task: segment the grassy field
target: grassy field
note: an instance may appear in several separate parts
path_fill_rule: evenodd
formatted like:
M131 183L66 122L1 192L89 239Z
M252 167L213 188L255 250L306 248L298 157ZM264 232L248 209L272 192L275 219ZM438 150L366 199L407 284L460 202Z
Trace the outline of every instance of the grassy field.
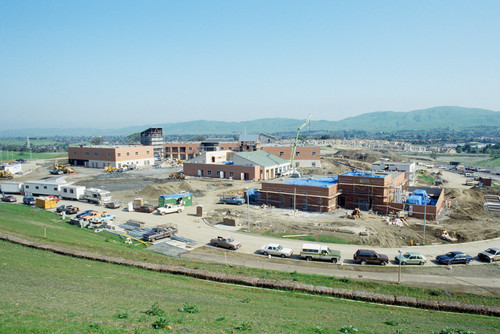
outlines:
M476 163L476 165L486 167L500 167L500 157L497 158L485 160L480 161Z
M308 241L313 242L329 243L344 244L349 244L351 243L347 240L341 238L329 236L324 235L326 236L319 235L321 236L316 236L310 235L312 236L307 236L289 237L286 239L292 239ZM262 235L274 237L281 238L285 235L285 236L288 234L279 234L268 231L267 231Z
M56 144L60 144L60 142L58 142L52 139L36 139L30 138L30 144L34 146L51 145ZM9 139L4 138L0 139L0 144L7 145L25 145L27 142L26 138L10 139Z
M389 294L408 296L432 300L450 300L473 304L479 304L500 306L500 298L470 294L450 293L434 289L427 289L402 285L354 280L327 276L274 271L243 267L198 262L160 255L149 251L141 244L127 245L122 239L106 233L95 233L91 230L79 228L62 222L61 218L50 212L17 204L0 203L0 232L41 243L49 244L69 249L91 252L95 254L99 254L152 263L181 266L191 268L244 276L250 276L278 280L285 280L308 284Z
M24 153L16 151L2 151L1 153L0 151L0 156L1 160L5 162L6 161L12 160L14 161L18 159L23 159L27 160L31 159L31 157L34 159L44 159L63 158L67 158L67 153L32 153L31 156L29 152L24 152Z
M267 333L329 333L354 332L354 328L360 333L438 333L445 328L480 333L495 333L500 331L500 319L493 317L448 313L343 300L329 297L221 284L202 280L63 256L0 241L1 267L0 332L5 333L147 333L163 332L153 327L170 326L170 332L215 333L233 333L244 332Z

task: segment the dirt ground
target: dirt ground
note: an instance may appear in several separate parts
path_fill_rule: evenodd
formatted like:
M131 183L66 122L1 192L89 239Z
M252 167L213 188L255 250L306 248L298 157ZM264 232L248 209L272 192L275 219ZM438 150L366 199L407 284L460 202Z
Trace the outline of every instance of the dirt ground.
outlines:
M403 227L388 224L384 217L370 212L362 212L362 219L347 219L348 210L340 209L330 213L312 213L282 209L253 205L231 206L216 204L221 196L243 194L245 188L260 188L260 182L250 182L188 177L184 180L176 180L168 177L170 173L183 167L161 167L117 173L106 174L103 170L77 167L75 175L66 175L67 182L104 189L112 192L113 199L127 203L138 197L150 204L157 205L159 195L188 191L194 195L194 206L202 204L211 224L220 223L224 217L235 217L245 227L248 217L254 233L325 236L339 238L351 243L383 247L395 247L413 244L421 244L423 233L423 220L410 218ZM500 190L493 188L473 188L465 186L463 175L445 171L442 176L446 191L446 197L449 201L449 208L443 211L437 221L426 221L426 244L441 244L440 233L443 229L457 233L460 242L490 239L500 236L500 227L497 216L487 213L483 207L485 193L495 193L500 196ZM367 167L368 162L330 156L323 158L321 169L302 171L304 175L309 174L335 175L351 170L347 166L334 162L340 161L352 166ZM15 180L31 180L51 176L49 172L52 168L53 161L34 166L32 172Z

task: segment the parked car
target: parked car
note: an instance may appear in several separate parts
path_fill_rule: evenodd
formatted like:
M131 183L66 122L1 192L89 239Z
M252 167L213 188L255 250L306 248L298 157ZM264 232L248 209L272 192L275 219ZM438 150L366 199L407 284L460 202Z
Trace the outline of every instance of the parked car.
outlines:
M154 207L151 205L141 205L143 206L135 207L133 211L142 212L150 213L154 211Z
M52 169L54 170L50 171L50 174L57 175L62 175L64 173L63 170L59 169Z
M407 253L395 256L395 262L400 263L401 261L401 265L412 264L420 265L424 265L427 261L425 257L421 254L416 252L407 252Z
M147 232L143 234L143 239L149 242L152 242L156 240L170 237L178 232L178 231L177 227L173 226L168 226L166 227L156 227L151 230L151 232Z
M93 210L87 210L81 213L76 215L76 218L79 219L80 219L86 216L91 215L95 213L96 215L97 211Z
M52 199L53 199L57 202L61 201L59 200L61 199L57 196L53 195L48 195L47 198Z
M23 203L27 205L33 206L36 205L36 199L32 196L24 196L23 199Z
M284 248L282 245L274 243L270 243L272 244L264 245L259 249L259 253L263 254L264 255L270 255L279 256L283 258L292 256L293 252L290 248Z
M11 195L6 195L8 196L3 196L1 200L4 202L17 202L17 201L16 197L15 197Z
M225 237L219 236L216 238L211 239L211 244L215 246L216 247L221 247L229 249L235 250L241 247L241 243L237 241L232 237Z
M233 197L224 198L220 198L219 203L224 204L243 205L241 204L245 203L245 200L246 199L235 196L231 196Z
M56 211L60 213L64 212L67 214L76 214L79 210L79 208L72 205L62 205L58 207L57 206Z
M336 263L341 260L341 252L338 250L331 250L328 246L324 245L314 244L303 244L300 254L300 258L309 261L316 260L329 261L333 263Z
M462 252L458 251L453 251L447 253L443 255L439 255L435 258L439 263L451 265L449 264L457 264L462 263L467 264L472 261L473 261L473 257Z
M372 250L361 249L357 250L353 257L356 262L356 263L364 265L368 263L375 264L379 264L385 266L389 261L387 255L383 254L378 254L376 251Z
M121 202L119 201L111 201L113 202L109 202L105 204L105 207L108 208L112 209L116 209L121 207Z
M491 262L489 263L500 260L500 248L489 248L484 251L485 252L478 253L478 255L479 259L486 262Z

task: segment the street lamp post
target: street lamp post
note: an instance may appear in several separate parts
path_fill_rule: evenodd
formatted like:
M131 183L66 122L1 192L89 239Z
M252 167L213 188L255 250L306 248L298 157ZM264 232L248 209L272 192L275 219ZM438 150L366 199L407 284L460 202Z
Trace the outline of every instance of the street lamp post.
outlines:
M424 217L423 234L423 241L422 243L425 247L425 237L426 221L426 213L427 199L425 199L424 208Z
M247 210L247 232L250 233L250 226L249 209L249 191L248 193L249 188L247 187L245 187L246 194Z
M399 254L399 267L398 276L398 280L397 284L400 284L401 282L401 269L402 255L402 251L400 250L398 250Z

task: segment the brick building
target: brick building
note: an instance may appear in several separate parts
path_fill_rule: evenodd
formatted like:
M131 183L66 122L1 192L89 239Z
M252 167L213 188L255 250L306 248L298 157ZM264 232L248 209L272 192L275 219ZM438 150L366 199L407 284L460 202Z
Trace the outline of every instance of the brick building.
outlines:
M262 151L248 152L216 151L204 152L200 155L184 162L183 166L185 175L190 176L233 179L240 180L266 180L290 173L289 162L285 160Z
M317 168L321 167L321 150L319 146L297 146L294 159L294 167L297 168L301 167L304 168ZM261 149L266 152L267 152L284 159L291 160L292 150L293 152L293 147L279 146L263 146Z
M88 146L81 145L77 146L68 146L68 160L71 165L95 168L103 168L109 165L119 168L126 166L133 166L137 167L154 165L154 150L153 146L133 145L92 145Z
M336 209L337 205L338 188L337 177L327 177L315 179L293 179L283 182L270 181L263 183L259 195L259 203L282 208L288 208L306 211L330 212Z

